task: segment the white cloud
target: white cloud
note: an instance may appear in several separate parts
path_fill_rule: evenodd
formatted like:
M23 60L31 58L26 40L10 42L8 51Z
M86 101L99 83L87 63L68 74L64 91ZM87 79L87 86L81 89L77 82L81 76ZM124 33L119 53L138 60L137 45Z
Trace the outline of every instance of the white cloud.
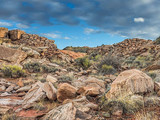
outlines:
M56 38L61 39L63 39L68 40L72 38L66 36L64 37L59 34L51 33L43 33L42 35L46 37L48 37L54 39L58 39Z
M20 23L16 25L17 27L23 29L21 28L27 29L25 28L29 28L29 26L24 24L22 24Z
M58 34L52 33L44 33L41 35L44 35L45 37L54 38L52 39L60 38L62 37Z
M64 39L68 40L72 38L66 37L64 37Z
M84 31L85 34L91 34L96 33L100 33L105 32L101 30L97 30L90 28L85 28Z
M13 26L11 23L7 22L0 22L0 26L4 26L9 27Z
M136 18L134 18L134 22L139 23L137 22L142 22L142 23L146 20L144 18L140 17Z

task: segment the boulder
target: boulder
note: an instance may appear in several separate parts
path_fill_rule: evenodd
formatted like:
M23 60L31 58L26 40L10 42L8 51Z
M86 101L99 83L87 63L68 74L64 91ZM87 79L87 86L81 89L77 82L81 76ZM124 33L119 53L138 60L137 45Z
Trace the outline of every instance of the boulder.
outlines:
M150 77L146 74L136 69L130 69L132 70L127 70L119 74L115 81L113 81L112 85L111 83L111 88L109 92L106 95L107 98L117 97L120 96L127 95L142 94L150 92L153 92L154 88L154 83L151 77Z
M55 108L46 114L43 118L43 120L87 120L91 119L91 115L89 115L81 111L75 107L73 103L69 103L62 105L56 108Z
M3 38L7 37L8 29L3 27L0 27L0 38Z
M55 87L53 86L51 82L47 82L45 83L44 84L44 88L43 89L45 92L49 100L56 100L57 97L56 96L57 91Z
M76 116L75 118L76 114L76 112L77 110L72 103L67 103L69 104L62 105L52 110L46 114L43 118L43 120L75 120Z
M67 83L64 83L60 84L60 85L58 89L57 96L57 100L60 102L62 102L66 99L71 99L76 97L76 93L77 89L69 84Z
M95 96L105 92L105 82L96 78L91 77L85 78L87 77L83 77L79 78L80 79L74 81L72 84L78 88L78 89L77 93L79 94L83 94L93 96Z
M4 47L0 45L0 60L1 60L13 63L15 64L16 62L18 64L22 61L27 57L27 54L26 53L19 50L17 50L10 48Z
M38 101L47 97L49 98L47 99L54 100L56 99L56 90L52 84L47 82L45 83L41 83L40 81L36 83L35 83L29 91L28 91L23 100L23 108L25 109L32 106L33 104L34 103Z
M21 38L22 34L25 34L25 32L20 30L13 30L9 31L9 38L12 40L19 40Z

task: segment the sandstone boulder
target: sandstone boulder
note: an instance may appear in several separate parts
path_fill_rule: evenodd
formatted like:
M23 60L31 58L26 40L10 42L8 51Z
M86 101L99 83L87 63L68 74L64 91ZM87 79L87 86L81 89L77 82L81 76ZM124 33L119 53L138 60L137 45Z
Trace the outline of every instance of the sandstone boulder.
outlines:
M20 30L13 30L9 31L9 38L12 40L19 40L21 38L22 34L25 34L25 32Z
M117 97L123 95L121 96L125 95L142 94L146 93L151 92L154 90L154 82L153 82L151 77L150 77L146 74L136 69L131 69L133 70L127 70L119 74L119 75L116 79L111 85L111 89L110 90L106 95L107 98Z
M68 104L63 105L56 108L47 113L44 117L43 120L75 120L76 113L76 109L72 103L68 103Z
M83 94L93 96L95 96L105 92L105 82L96 78L91 77L85 78L87 77L80 77L79 79L74 81L73 84L73 85L77 87L78 89L77 93L79 94Z
M3 27L0 27L0 38L3 38L7 37L8 29Z
M15 64L16 62L18 64L22 61L27 57L27 54L24 54L26 53L19 50L17 50L10 48L4 47L0 45L0 60L1 60L13 63Z
M60 102L62 102L66 99L71 99L76 97L76 90L77 92L76 88L67 83L62 83L64 84L60 84L60 85L57 92L57 100Z

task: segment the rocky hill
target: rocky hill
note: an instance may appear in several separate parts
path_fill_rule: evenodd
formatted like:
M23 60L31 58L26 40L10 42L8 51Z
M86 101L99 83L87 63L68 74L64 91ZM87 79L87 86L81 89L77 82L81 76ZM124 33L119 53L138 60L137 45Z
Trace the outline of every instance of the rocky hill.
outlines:
M64 50L59 50L54 43L54 41L34 34L28 34L20 30L9 30L6 28L0 28L0 119L5 120L143 120L147 119L150 120L160 120L160 115L159 113L160 109L159 105L160 101L160 61L159 63L160 55L160 45L150 40L145 40L136 38L132 39L127 39L119 43L112 45L104 45L92 48L86 47L68 47Z

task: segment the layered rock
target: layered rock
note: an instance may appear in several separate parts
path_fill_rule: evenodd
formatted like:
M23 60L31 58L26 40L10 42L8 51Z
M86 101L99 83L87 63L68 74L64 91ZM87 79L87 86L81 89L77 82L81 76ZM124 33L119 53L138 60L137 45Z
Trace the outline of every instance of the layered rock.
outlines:
M125 95L144 94L149 92L153 92L154 88L154 83L152 79L153 78L151 78L146 74L138 70L134 69L130 70L127 70L119 74L119 75L111 85L111 89L110 90L106 95L107 98L111 98Z
M14 49L10 48L7 48L0 45L0 60L5 61L12 63L15 63L13 64L17 63L18 64L22 61L27 57L27 54L26 53L19 50Z
M6 28L0 27L0 38L6 38L8 33L8 29Z

